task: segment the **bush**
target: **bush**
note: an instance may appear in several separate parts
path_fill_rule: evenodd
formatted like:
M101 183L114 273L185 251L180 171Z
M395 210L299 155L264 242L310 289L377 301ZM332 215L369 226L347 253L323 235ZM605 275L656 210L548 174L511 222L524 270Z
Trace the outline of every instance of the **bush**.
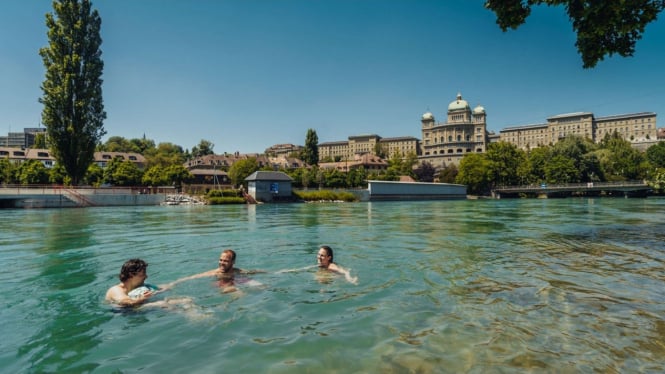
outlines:
M241 197L210 197L209 196L208 201L210 205L232 204L243 204L245 203L245 199Z
M241 195L239 190L231 189L227 189L223 190L211 190L207 193L207 197L209 198L222 197L240 197Z
M357 201L356 197L353 193L347 192L336 192L328 190L322 190L320 191L293 191L293 194L298 198L305 201L341 201L350 202Z

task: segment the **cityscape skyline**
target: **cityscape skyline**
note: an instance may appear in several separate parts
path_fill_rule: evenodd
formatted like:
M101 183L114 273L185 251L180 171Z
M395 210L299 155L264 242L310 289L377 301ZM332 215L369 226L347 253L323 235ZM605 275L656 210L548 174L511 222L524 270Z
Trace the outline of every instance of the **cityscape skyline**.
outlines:
M481 105L487 110L487 130L497 133L507 127L544 123L548 117L571 112L591 112L598 116L662 111L665 95L660 64L665 54L660 46L665 38L665 24L661 19L648 25L631 58L610 57L593 69L583 69L569 21L561 7L536 7L524 26L503 34L481 0L463 2L411 1L302 1L200 2L193 3L119 0L112 2L92 1L102 17L104 101L108 117L105 123L106 137L147 138L191 148L204 139L213 142L215 152L258 153L275 144L303 144L307 128L316 129L320 142L341 141L353 135L378 134L384 137L421 136L421 115L431 111L438 120L445 118L448 105L460 92L472 107ZM40 88L45 72L37 51L47 43L44 13L52 12L51 1L6 0L0 18L0 134L38 126L41 117Z

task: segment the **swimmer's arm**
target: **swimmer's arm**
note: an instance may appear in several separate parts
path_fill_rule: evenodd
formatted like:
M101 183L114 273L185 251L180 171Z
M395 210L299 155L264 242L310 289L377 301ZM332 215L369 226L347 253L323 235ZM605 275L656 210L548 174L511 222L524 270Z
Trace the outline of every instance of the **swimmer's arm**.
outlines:
M185 277L179 279L170 283L162 285L159 286L160 290L167 290L173 287L177 284L186 281L200 278L209 277L216 275L218 271L218 269L214 269L205 272Z
M247 275L260 274L264 274L269 272L264 270L260 270L252 269L254 270L237 269L237 273L240 274Z
M344 275L346 280L350 283L357 285L358 279L358 277L352 277L349 270L342 268L342 267L335 264L331 264L328 268L330 270Z
M287 269L277 271L274 273L284 273L297 272L310 269L313 268L318 267L318 265L312 265L301 268Z
M139 305L143 303L154 294L152 291L146 292L138 298L134 299L130 298L126 293L119 289L113 288L107 292L106 297L107 301L120 306L132 306Z

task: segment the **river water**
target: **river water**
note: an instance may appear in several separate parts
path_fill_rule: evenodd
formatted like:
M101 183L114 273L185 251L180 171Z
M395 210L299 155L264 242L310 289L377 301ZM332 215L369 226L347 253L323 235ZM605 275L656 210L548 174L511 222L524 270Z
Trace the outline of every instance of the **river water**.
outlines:
M665 199L569 198L561 199L471 200L462 201L196 206L127 207L38 210L3 210L0 223L1 295L0 371L8 373L205 373L228 372L265 373L390 373L665 372ZM265 270L233 292L223 294L212 279L189 280L155 297L155 301L174 301L170 308L144 308L119 313L102 301L106 289L118 282L117 275L124 260L138 256L149 263L147 283L160 284L214 268L222 248L233 248L238 252L237 268ZM359 278L356 285L312 268L319 245L328 244L335 250L335 261Z

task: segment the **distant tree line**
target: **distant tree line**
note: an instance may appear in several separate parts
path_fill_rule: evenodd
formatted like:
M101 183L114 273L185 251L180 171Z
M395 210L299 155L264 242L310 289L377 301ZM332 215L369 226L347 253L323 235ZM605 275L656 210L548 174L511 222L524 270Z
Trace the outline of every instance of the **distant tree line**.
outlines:
M294 169L278 169L291 177L295 188L322 189L366 188L367 180L398 180L403 176L410 176L414 181L456 183L467 185L469 194L488 195L496 186L596 182L634 180L647 180L655 190L662 191L665 187L665 142L656 143L643 152L637 150L626 140L616 133L608 135L598 144L582 137L571 135L553 145L523 150L508 142L489 143L487 153L471 153L462 158L459 166L453 165L437 170L427 161L418 162L416 154L394 154L388 161L388 169L381 171L369 171L362 168L353 168L346 172L335 169L321 168L316 164ZM95 163L89 166L81 181L85 185L98 186L107 184L117 186L179 186L193 181L193 175L183 166L186 161L193 158L193 154L173 143L161 143L157 145L151 139L126 139L115 135L98 147L97 151L116 152L132 152L142 154L146 159L146 167L142 171L132 162L119 159L111 160L103 170ZM6 159L0 159L0 183L13 184L65 184L67 179L65 169L58 163L50 170L37 160L30 160L17 165ZM248 158L220 168L227 173L234 187L242 185L246 177L258 170L275 171L270 164L260 167L256 158ZM213 154L213 144L205 139L194 147L198 155ZM309 129L307 137L314 138L316 133ZM310 142L309 147L319 148L317 143ZM307 153L318 155L318 148Z
M656 189L661 189L665 181L665 143L660 142L648 148L646 152L642 152L632 147L631 143L616 133L606 135L598 145L588 139L572 135L565 138L553 145L540 147L525 151L508 142L490 143L487 152L467 155L461 160L455 181L468 186L469 194L488 195L492 188L499 186L524 185L547 183L554 184L637 180L647 180Z

